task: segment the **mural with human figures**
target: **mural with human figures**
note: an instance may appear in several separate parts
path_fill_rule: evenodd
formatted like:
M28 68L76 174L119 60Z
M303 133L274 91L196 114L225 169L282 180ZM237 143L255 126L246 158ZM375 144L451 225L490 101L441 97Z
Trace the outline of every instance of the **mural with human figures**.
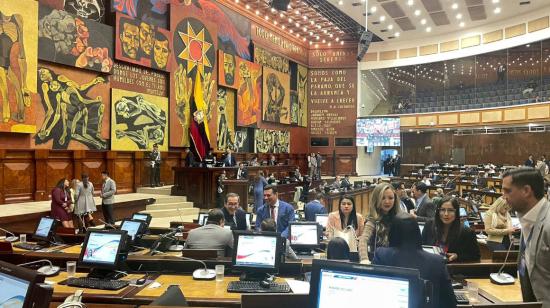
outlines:
M95 73L83 70L76 70L61 66L50 64L41 64L38 69L38 92L40 96L42 108L37 108L37 117L42 120L38 123L39 129L34 138L36 148L82 150L104 150L108 149L109 127L110 114L109 109L109 85L105 76L99 76Z
M34 109L36 94L37 40L38 4L33 0L18 0L16 1L0 1L0 132L10 132L35 133L36 127Z
M104 23L105 17L105 9L104 0L39 0L40 4L48 6L57 10L62 10L74 15L91 20Z
M263 92L263 121L273 122L283 124L290 124L291 115L290 104L290 75L279 72L267 67L264 67Z
M235 149L235 105L236 99L235 90L219 87L217 94L217 144L216 149L223 151L228 148Z
M254 139L254 151L257 153L289 153L290 149L290 131L283 131L264 129L256 129Z

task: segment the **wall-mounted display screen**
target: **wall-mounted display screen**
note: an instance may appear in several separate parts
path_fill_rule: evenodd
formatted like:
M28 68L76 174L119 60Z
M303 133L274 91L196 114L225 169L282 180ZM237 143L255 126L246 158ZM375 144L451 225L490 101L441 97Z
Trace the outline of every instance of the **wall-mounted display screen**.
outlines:
M400 146L400 118L396 117L374 117L372 118L361 118L357 119L356 130L357 130L356 137L356 146Z

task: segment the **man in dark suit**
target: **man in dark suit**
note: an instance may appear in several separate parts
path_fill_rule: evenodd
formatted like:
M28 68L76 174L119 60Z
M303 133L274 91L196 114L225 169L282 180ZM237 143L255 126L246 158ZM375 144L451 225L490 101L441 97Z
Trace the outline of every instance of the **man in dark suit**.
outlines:
M534 169L535 165L535 162L533 158L533 155L531 154L527 157L529 158L525 161L524 165L528 167L533 167Z
M294 208L290 204L278 199L277 185L268 185L264 187L264 205L257 210L255 229L260 232L261 228L261 224L264 219L271 218L276 219L277 232L280 232L282 237L288 238L289 232L289 226L290 222L295 221L295 217Z
M416 207L415 211L410 214L420 222L426 222L434 219L435 215L436 208L427 194L427 190L428 188L426 184L422 182L418 182L413 185L412 191L414 196L416 200Z
M245 166L244 167L244 163L240 162L239 165L236 175L236 179L239 180L246 180L248 177L248 172Z
M277 163L276 159L274 155L271 155L270 158L269 162L268 160L268 165L273 166L277 165Z
M433 289L432 307L438 307L453 308L457 306L451 282L444 259L441 256L423 251L422 246L422 241L418 224L413 217L405 213L399 213L393 220L391 228L389 232L389 247L381 247L376 250L374 256L373 264L406 268L418 269L421 278L431 282ZM413 307L424 307L424 305L416 302Z
M404 183L402 182L393 182L391 183L397 195L400 200L400 206L403 211L404 212L409 213L410 211L415 209L414 203L407 195Z
M184 149L185 153L186 153L185 162L186 167L195 167L195 159L194 155L190 149L188 147Z
M230 226L232 230L247 230L248 228L246 218L246 213L239 207L239 203L240 199L239 195L235 193L228 193L225 198L225 202L222 211L224 214L225 221L225 225Z
M543 303L543 308L550 308L550 203L544 196L544 180L541 174L537 170L529 168L517 168L503 173L502 188L503 196L511 207L519 216L521 225L520 254L518 265L521 289L524 302L533 302L538 301Z
M160 185L160 172L161 156L160 152L158 148L158 144L155 143L153 146L153 151L150 152L149 156L151 167L150 179L150 183L151 187L161 186Z
M341 188L345 188L347 190L351 189L352 187L351 181L350 180L349 175L345 175L344 179L341 180L340 185Z
M236 160L234 156L232 154L232 150L229 148L227 148L226 153L226 155L223 161L226 167L234 167L236 164Z
M394 173L393 171L394 176L399 176L400 172L401 162L401 158L399 154L396 154L396 156L394 160Z
M324 195L322 192L318 192L315 196L315 200L312 201L306 204L304 208L305 216L305 220L308 221L315 222L316 220L316 214L327 214L327 210L325 206L326 200L325 202Z

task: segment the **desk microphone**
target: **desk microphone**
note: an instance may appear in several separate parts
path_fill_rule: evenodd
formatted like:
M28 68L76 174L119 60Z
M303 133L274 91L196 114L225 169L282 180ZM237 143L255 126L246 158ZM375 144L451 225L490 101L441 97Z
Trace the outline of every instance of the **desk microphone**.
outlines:
M203 261L195 259L182 256L176 256L181 259L185 260L197 262L202 264L205 267L202 269L196 269L193 273L192 275L194 280L214 280L216 277L216 271L212 269L208 269L206 263Z
M181 215L180 209L178 208L177 207L178 214L180 219L182 223L181 228L178 227L178 232L177 231L174 235L176 236L176 243L173 245L169 246L168 250L173 251L182 251L184 248L184 246L178 243L180 242L179 237L177 237L177 235L178 233L183 233L184 227L184 221Z
M116 226L106 222L104 220L100 219L98 220L103 223L105 225L111 228L116 230L117 228Z
M53 265L51 261L44 259L40 260L19 264L18 266L25 266L40 263L47 263L50 265L43 266L38 269L37 268L37 272L47 277L54 276L58 274L60 270L60 267L56 266Z
M511 248L513 244L513 240L510 240L510 244L507 251L503 264L497 273L491 273L490 276L490 281L495 284L500 285L509 285L514 284L515 280L515 278L509 274L508 273L504 273L503 270L506 264Z
M5 232L6 234L10 234L10 236L6 236L5 239L5 241L10 242L15 242L19 240L19 237L17 236L15 236L15 234L5 229L1 228L0 229L0 230Z

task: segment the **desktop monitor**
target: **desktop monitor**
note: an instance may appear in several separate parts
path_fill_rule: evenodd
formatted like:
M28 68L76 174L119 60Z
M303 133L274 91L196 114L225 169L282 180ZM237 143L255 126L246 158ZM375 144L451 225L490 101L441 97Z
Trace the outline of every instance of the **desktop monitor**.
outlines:
M328 221L328 214L316 214L315 220L316 218L316 223L317 223L323 227L323 229L325 229L327 225Z
M135 241L135 240L143 235L145 231L145 222L140 220L124 219L121 225L121 230L127 231L127 234L131 241Z
M309 295L311 303L310 307L319 308L332 308L341 305L344 298L348 306L364 306L365 298L369 299L369 307L400 308L408 308L417 307L423 300L425 293L420 280L418 270L392 267L367 265L352 263L314 259L313 261Z
M33 238L38 240L45 241L49 241L50 236L55 230L55 219L48 217L42 217L39 222L36 229L34 235L33 233Z
M203 226L207 224L206 223L208 219L208 213L199 213L198 218L198 224Z
M460 217L467 217L468 215L466 209L462 207L460 207L459 210Z
M149 214L145 213L134 213L131 219L134 220L139 220L145 222L147 227L150 225L152 218L153 217Z
M283 253L282 245L283 239L278 232L266 232L234 231L234 246L232 260L232 265L234 269L252 273L277 273L279 268L282 253Z
M99 230L88 231L88 232L84 241L79 258L79 265L93 268L107 269L116 270L120 259L119 256L126 243L127 232L123 230L111 230L107 231Z
M10 307L25 308L32 307L32 303L33 291L35 290L36 284L44 282L44 276L38 274L36 271L24 268L0 260L0 291L0 307Z
M289 233L290 245L294 248L299 250L302 249L311 249L318 248L320 244L319 241L319 224L316 222L291 222L289 226Z

